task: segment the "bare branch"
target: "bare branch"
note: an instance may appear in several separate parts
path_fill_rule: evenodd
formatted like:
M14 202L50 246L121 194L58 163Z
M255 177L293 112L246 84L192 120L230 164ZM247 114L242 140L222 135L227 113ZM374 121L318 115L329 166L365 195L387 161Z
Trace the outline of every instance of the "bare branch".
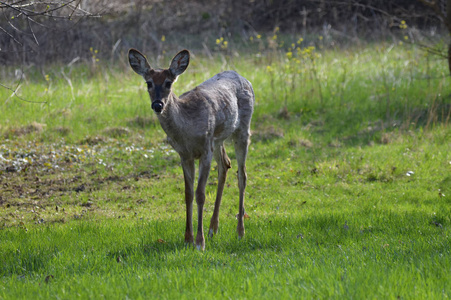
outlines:
M0 30L2 31L10 37L15 42L22 46L23 44L19 41L12 35L2 27L0 25ZM1 52L1 48L0 50Z
M333 1L333 4L345 6L351 5L355 7L364 8L370 9L383 15L390 17L394 17L393 15L382 9L372 6L368 4L364 4L355 2L356 3L345 2L337 1ZM322 3L325 0L310 0L310 2Z
M4 1L0 1L0 9L9 8L29 18L38 16L55 17L61 17L66 19L70 19L74 16L75 12L81 12L80 16L84 17L93 16L97 16L99 15L94 15L87 11L80 8L79 7L81 0L65 0L67 1L45 2L36 2L32 1L28 3L22 4L17 4L26 1L22 1L11 4ZM62 10L67 7L71 9L71 13L67 15L60 16L56 16L51 13ZM45 9L37 10L38 6L43 6L46 5ZM72 3L76 3L75 5Z
M448 21L446 16L441 9L437 1L431 0L433 1L423 0L418 0L418 1L427 6L433 9L436 14L445 24L450 32L451 32L451 25Z
M0 86L11 91L12 91L12 93L10 97L8 97L8 99L13 96L17 97L19 100L30 103L39 104L45 104L48 102L46 101L42 102L34 101L27 100L21 97L17 94L17 92L21 86L21 84L20 86L21 80L16 87L17 88L13 89L0 83Z
M36 43L38 46L39 44L39 43L35 34L31 25L30 18L27 18L27 20L28 26Z
M23 51L27 51L28 46L32 46L33 49L40 45L39 40L39 27L47 29L58 29L59 24L64 25L69 24L65 20L71 20L76 16L75 25L84 17L98 17L98 15L94 15L80 7L81 0L56 0L52 1L24 0L18 0L14 1L0 1L0 9L3 14L6 21L0 28L0 33L5 33L8 38L15 44L21 45L24 49ZM22 77L15 88L0 83L0 88L4 88L13 92L8 99L14 96L23 101L31 103L47 103L45 102L37 102L24 99L17 94L17 90L21 87ZM64 22L59 22L55 19L63 20ZM0 49L0 52L4 52L6 49ZM73 22L70 22L72 27Z
M81 0L78 1L78 2L73 9L71 15L70 13L69 19L72 19L72 17L75 12L77 8L80 4Z

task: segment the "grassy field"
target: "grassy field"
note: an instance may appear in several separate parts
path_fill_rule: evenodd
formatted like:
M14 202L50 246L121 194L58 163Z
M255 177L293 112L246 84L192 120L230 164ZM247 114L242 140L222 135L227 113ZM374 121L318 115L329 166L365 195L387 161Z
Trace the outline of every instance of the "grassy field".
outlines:
M325 298L446 299L451 296L450 273L451 178L450 83L446 63L410 45L379 43L345 50L321 49L322 38L312 44L302 40L287 41L284 47L261 47L260 37L254 37L251 54L237 53L221 40L217 41L218 50L211 58L195 53L187 72L180 77L174 87L178 95L222 70L234 69L254 83L256 106L252 127L253 136L248 161L248 185L246 196L246 237L239 241L235 233L238 198L235 155L229 150L232 166L224 193L218 236L207 238L205 253L184 246L185 207L183 196L183 176L177 155L165 141L165 135L152 112L144 82L123 61L110 64L101 60L73 66L51 66L28 69L17 94L23 99L39 103L29 103L11 95L11 90L0 89L1 108L0 131L0 299L38 299L103 298L111 299L238 298ZM207 225L213 210L217 176L213 170L207 187L206 220ZM148 53L153 66L166 67L176 50L157 59ZM1 82L15 87L11 70L3 70Z

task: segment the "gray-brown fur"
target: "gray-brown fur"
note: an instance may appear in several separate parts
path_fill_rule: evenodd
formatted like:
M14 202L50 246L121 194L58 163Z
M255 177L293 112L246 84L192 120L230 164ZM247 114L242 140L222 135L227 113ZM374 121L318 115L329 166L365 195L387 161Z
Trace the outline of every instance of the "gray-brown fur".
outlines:
M180 156L185 179L185 198L187 210L187 219L185 237L185 243L194 243L194 237L192 221L193 200L195 195L198 208L198 223L197 234L195 243L198 249L204 249L205 245L203 230L203 206L205 202L205 188L213 157L218 164L218 187L214 211L210 224L209 236L217 233L219 222L219 209L230 160L227 155L224 146L224 140L230 137L234 143L238 166L239 204L239 209L237 231L240 238L244 236L244 195L247 178L245 165L250 139L250 125L255 99L251 83L243 77L233 71L226 71L218 74L191 90L178 97L171 91L172 84L180 74L185 71L189 63L189 52L185 50L179 52L173 59L169 68L164 70L152 69L143 55L135 49L130 49L129 54L130 64L134 71L142 76L148 82L150 99L161 125L168 137L170 143ZM199 158L199 169L198 186L194 193L194 187L195 167L193 162Z

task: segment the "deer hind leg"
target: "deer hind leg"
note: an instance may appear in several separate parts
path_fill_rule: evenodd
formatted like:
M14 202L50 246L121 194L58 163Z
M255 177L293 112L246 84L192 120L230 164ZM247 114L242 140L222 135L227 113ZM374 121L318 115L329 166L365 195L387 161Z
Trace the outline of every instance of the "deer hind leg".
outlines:
M249 140L250 134L247 130L246 132L240 132L235 135L235 149L238 167L238 175L239 197L239 207L238 220L237 231L239 238L243 237L245 233L244 224L244 216L245 212L244 205L244 197L247 179L246 168L246 161L248 150Z
M210 224L209 233L210 237L217 233L219 225L219 213L221 201L228 170L231 166L231 162L229 158L226 153L224 145L221 145L215 149L214 154L214 158L218 165L218 182L216 199L213 213Z
M198 224L196 240L196 246L198 250L205 250L205 241L203 231L203 209L205 201L205 190L210 170L212 157L213 155L212 151L210 151L202 156L199 161L199 172L198 185L196 191L196 199L198 211Z

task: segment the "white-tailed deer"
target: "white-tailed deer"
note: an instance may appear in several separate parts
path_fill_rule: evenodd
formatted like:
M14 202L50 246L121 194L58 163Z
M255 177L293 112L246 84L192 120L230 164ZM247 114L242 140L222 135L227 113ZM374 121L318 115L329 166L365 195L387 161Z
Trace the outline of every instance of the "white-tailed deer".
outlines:
M195 193L198 211L198 226L195 244L198 249L205 250L205 241L203 231L203 209L205 201L205 189L213 156L218 164L218 180L217 193L214 210L210 225L209 235L217 234L219 223L219 210L227 173L231 165L224 146L224 142L229 136L233 139L238 166L239 208L237 231L239 238L245 235L244 222L244 197L247 178L245 165L250 139L250 124L254 106L255 98L251 83L243 77L233 71L226 71L218 74L191 90L178 97L171 91L172 85L180 74L184 72L188 66L190 55L188 50L181 50L173 59L168 69L152 69L144 55L134 49L129 49L129 61L132 68L136 73L142 76L146 82L151 101L151 105L168 137L168 141L180 156L184 175L185 186L186 222L185 243L194 244L194 237L192 219L194 192L195 166L195 160L199 158L199 172L197 189Z

